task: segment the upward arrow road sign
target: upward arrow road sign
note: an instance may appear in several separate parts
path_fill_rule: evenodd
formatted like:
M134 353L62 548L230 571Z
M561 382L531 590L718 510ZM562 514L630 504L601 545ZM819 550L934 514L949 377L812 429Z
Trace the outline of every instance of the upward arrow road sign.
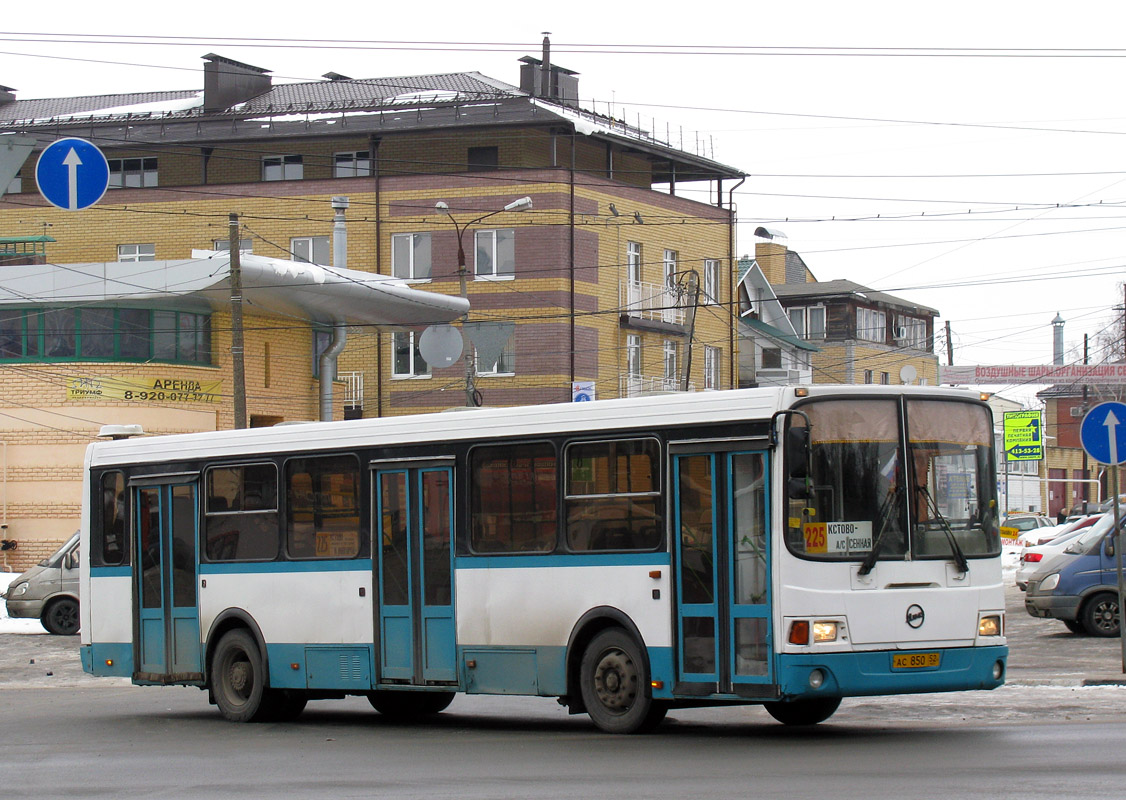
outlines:
M1093 407L1083 419L1080 430L1081 444L1088 455L1100 463L1111 465L1122 464L1126 459L1126 404L1115 402L1105 402Z
M108 188L109 178L109 167L106 158L95 145L83 139L68 138L54 141L42 152L36 166L36 181L41 194L50 203L65 210L77 210L86 208L98 202Z

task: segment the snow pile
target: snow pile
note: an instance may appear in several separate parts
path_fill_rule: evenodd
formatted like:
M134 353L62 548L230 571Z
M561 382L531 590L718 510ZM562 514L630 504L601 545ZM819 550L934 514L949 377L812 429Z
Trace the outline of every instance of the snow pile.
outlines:
M0 633L41 634L46 635L46 631L37 619L10 619L7 614L6 603L0 600ZM0 591L2 591L18 577L19 573L0 572Z

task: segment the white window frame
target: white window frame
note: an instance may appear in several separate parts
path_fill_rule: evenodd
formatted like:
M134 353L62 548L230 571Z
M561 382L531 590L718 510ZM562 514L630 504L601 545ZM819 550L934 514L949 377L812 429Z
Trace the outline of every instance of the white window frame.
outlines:
M495 377L506 377L515 376L516 372L515 359L515 336L511 336L505 345L497 361L490 365L483 364L476 349L474 349L475 371L478 376Z
M679 377L677 368L678 356L677 342L665 339L663 345L664 375L665 381L678 381Z
M303 156L299 154L279 154L262 156L262 180L267 182L303 179Z
M704 388L714 390L719 388L719 376L721 368L721 351L719 347L704 346Z
M676 277L678 262L678 255L677 251L669 249L665 249L663 253L663 263L664 281L666 286L672 287L676 285Z
M887 339L887 312L868 308L857 307L856 316L856 339L877 343L886 343Z
M370 151L344 151L334 153L333 174L334 178L367 177L372 176L372 160Z
M920 318L897 314L896 319L897 334L900 327L906 334L902 337L896 337L896 344L903 347L923 350L927 349L926 321Z
M626 257L627 277L627 282L631 284L640 284L642 281L642 246L640 242L627 241Z
M117 261L122 262L143 262L155 260L155 244L150 243L146 244L119 244L117 247Z
M420 233L404 233L392 235L392 276L400 279L418 282L429 282L431 278L432 263L431 242L431 235L428 231ZM425 253L425 264L421 263L421 253ZM400 256L405 254L404 264L400 264ZM400 268L405 265L405 275Z
M117 158L107 159L109 170L108 189L131 188L149 188L158 186L158 157L143 157Z
M474 231L474 274L475 280L511 280L515 278L515 229L488 229ZM511 272L507 271L502 272L498 271L498 262L507 256L511 264ZM481 257L481 247L483 242L487 244L490 263L483 265Z
M633 377L641 377L642 373L642 337L638 334L627 334L626 345L626 370L627 374Z
M393 331L391 339L391 366L393 379L423 379L432 377L431 366L424 361L418 349L418 342L414 331ZM398 371L398 360L397 356L402 337L406 337L409 348L409 358L408 371ZM425 370L420 370L419 364L425 365Z
M253 252L253 239L239 239L239 252L249 253ZM230 239L213 240L214 251L228 251L230 248Z
M721 291L721 274L720 261L717 259L705 259L704 264L704 287L705 303L718 304L721 302L719 295Z
M331 266L331 240L329 236L308 236L306 237L295 237L291 238L290 252L292 261L327 266ZM298 254L299 247L307 252L308 256Z

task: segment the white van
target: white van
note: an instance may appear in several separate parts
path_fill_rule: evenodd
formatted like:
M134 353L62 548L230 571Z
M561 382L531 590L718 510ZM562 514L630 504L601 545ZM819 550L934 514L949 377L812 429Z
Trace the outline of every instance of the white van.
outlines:
M73 635L79 631L79 535L77 530L72 537L51 556L15 579L1 597L5 599L9 618L38 618L49 633L61 635Z

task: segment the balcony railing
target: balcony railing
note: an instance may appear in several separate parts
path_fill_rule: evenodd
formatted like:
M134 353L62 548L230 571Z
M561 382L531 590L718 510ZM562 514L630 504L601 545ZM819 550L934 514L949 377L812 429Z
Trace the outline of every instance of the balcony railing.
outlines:
M662 322L679 325L684 323L685 317L684 299L682 293L674 286L641 282L623 282L620 286L620 304L625 314L634 317L658 320Z
M338 374L337 379L345 383L344 394L344 406L347 408L363 408L363 403L364 391L363 384L364 372L342 372Z
M681 381L677 379L653 376L646 376L625 374L620 376L620 397L633 397L654 394L681 392ZM688 391L695 391L695 383L690 381L688 387Z

